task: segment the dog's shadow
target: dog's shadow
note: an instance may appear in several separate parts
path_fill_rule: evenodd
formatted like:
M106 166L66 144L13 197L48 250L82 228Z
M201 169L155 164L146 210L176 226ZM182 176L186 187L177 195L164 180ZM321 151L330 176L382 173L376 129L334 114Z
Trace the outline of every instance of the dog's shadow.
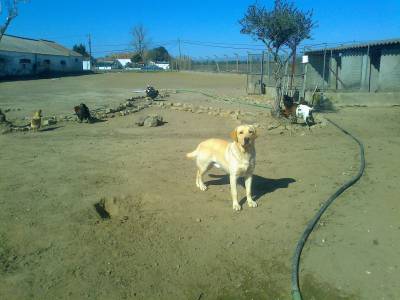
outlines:
M253 200L257 201L259 199L267 193L271 193L278 189L284 188L288 188L289 184L296 182L296 180L292 178L288 178L270 179L257 175L253 175L252 192ZM223 185L230 184L229 175L219 175L209 174L209 177L216 178L206 182L206 185ZM244 189L245 185L244 182L244 178L238 178L238 185L241 185ZM243 198L240 202L241 205L243 205L247 198Z

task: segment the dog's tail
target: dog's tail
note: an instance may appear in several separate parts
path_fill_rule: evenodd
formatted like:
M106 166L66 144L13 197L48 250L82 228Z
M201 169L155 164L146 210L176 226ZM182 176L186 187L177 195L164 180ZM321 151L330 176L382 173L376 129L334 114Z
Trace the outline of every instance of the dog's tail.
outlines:
M195 158L196 157L198 153L197 149L193 151L194 152L188 153L186 155L186 157L189 158Z

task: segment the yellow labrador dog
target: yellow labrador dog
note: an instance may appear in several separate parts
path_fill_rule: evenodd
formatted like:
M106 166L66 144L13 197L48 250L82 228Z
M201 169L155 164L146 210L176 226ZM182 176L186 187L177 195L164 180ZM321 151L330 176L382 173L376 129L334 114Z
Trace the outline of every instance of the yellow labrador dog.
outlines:
M233 141L230 143L224 140L216 139L209 139L201 142L194 151L185 155L189 158L196 158L196 162L198 169L196 177L196 185L204 192L207 188L203 181L203 175L213 166L218 168L222 167L230 176L230 180L231 194L233 202L233 209L237 211L241 210L237 197L237 181L238 177L245 177L245 182L247 202L249 207L257 207L257 203L252 199L251 194L252 177L255 166L256 153L255 148L255 140L257 136L255 127L251 125L240 125L231 134Z

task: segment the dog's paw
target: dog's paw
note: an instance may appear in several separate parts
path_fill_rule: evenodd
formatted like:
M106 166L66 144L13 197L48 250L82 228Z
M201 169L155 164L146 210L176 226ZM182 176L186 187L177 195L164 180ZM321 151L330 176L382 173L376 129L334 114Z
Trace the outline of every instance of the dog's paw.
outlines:
M198 186L201 191L206 191L207 190L207 186L203 183L199 183L199 185Z
M247 201L249 207L250 207L254 208L258 206L258 204L254 201Z
M241 210L241 206L237 203L233 203L233 210L236 211L240 211Z

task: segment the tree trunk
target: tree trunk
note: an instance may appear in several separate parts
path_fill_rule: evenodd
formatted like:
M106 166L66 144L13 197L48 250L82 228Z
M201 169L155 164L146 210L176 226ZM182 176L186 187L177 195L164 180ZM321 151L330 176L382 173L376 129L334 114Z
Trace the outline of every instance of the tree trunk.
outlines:
M271 113L273 116L278 117L280 116L280 105L282 90L281 82L280 79L276 79L275 84L275 89L276 93L272 108Z

